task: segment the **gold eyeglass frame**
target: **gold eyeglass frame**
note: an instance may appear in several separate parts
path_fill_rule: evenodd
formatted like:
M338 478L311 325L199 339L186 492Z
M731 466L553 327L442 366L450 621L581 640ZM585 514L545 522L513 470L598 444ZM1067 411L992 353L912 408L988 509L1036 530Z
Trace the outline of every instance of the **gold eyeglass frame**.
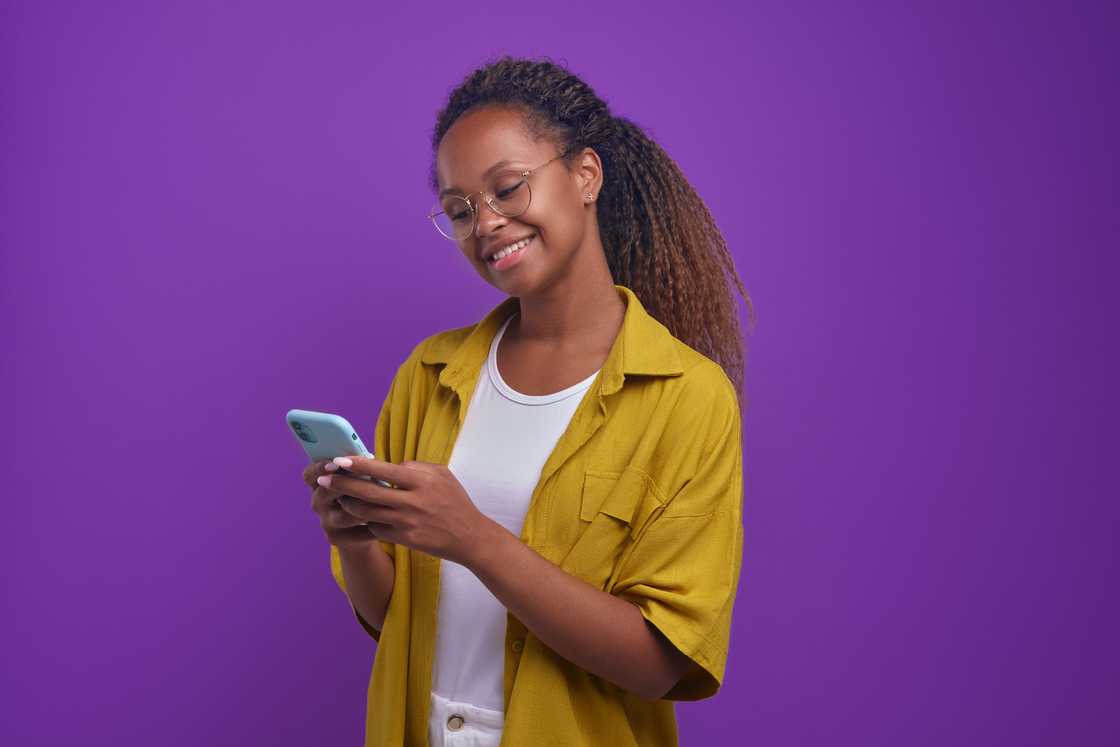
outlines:
M567 154L568 148L545 162L533 168L523 171L518 174L525 182L526 186L529 190L529 201L523 210L513 215L504 212L494 204L494 196L485 194L485 189L465 196L451 195L467 202L472 214L472 222L470 230L462 237L449 237L441 230L435 220L438 215L445 214L445 210L434 210L428 213L427 217L436 228L438 233L446 239L457 242L461 241L471 236L477 230L480 211L471 199L476 195L482 195L485 199L486 204L496 213L504 217L512 218L525 213L531 204L532 198L532 189L528 179L531 174L541 169Z

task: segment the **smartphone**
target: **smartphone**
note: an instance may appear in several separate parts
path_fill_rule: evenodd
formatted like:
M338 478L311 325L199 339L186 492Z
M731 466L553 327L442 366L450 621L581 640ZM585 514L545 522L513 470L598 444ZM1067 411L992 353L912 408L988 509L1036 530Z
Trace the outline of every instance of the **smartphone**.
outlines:
M358 456L370 458L375 457L365 446L352 426L346 419L339 415L311 410L291 409L286 414L286 423L312 461L334 458L340 456ZM397 487L391 483L377 478L376 482L386 487ZM360 475L339 470L344 473L368 480L373 478L367 475Z

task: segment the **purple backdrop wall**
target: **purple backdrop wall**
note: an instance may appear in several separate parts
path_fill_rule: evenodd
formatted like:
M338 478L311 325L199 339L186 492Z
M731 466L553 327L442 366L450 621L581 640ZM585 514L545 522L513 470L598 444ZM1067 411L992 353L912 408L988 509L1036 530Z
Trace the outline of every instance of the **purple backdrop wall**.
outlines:
M429 128L446 91L484 57L501 52L553 56L584 76L617 111L643 124L681 164L723 228L759 312L747 369L745 558L724 689L713 699L678 706L684 745L1102 745L1116 742L1116 488L1104 426L1116 422L1115 314L1105 304L1117 252L1117 14L1112 3L566 4L551 13L525 5L244 2L6 3L0 12L4 381L5 568L3 743L15 745L358 744L373 649L329 575L326 544L299 476L305 460L281 421L290 406L344 412L368 439L392 371L423 335L475 321L500 299L425 222Z

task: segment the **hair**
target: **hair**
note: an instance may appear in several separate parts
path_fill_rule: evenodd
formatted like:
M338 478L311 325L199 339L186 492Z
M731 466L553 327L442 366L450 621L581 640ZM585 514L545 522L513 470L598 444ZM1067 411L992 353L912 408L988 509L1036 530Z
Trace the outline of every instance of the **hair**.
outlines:
M487 106L519 110L527 134L536 140L549 139L566 155L561 159L569 169L585 146L595 150L603 164L603 183L597 204L597 217L607 262L614 282L632 289L649 313L679 339L720 365L743 399L745 350L736 301L727 280L731 279L745 301L753 326L754 310L723 237L707 207L672 158L633 121L612 115L607 104L582 79L551 59L522 59L505 56L490 60L466 76L450 93L445 106L439 111L431 139L433 158L429 179L433 193L439 191L435 155L446 132L464 113Z

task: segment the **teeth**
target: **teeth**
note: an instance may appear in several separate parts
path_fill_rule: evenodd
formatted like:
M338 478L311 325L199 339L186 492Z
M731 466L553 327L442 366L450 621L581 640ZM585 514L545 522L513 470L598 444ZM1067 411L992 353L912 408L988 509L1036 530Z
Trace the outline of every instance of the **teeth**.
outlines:
M521 249L528 244L532 237L529 237L499 251L491 256L488 261L493 263L510 254Z

